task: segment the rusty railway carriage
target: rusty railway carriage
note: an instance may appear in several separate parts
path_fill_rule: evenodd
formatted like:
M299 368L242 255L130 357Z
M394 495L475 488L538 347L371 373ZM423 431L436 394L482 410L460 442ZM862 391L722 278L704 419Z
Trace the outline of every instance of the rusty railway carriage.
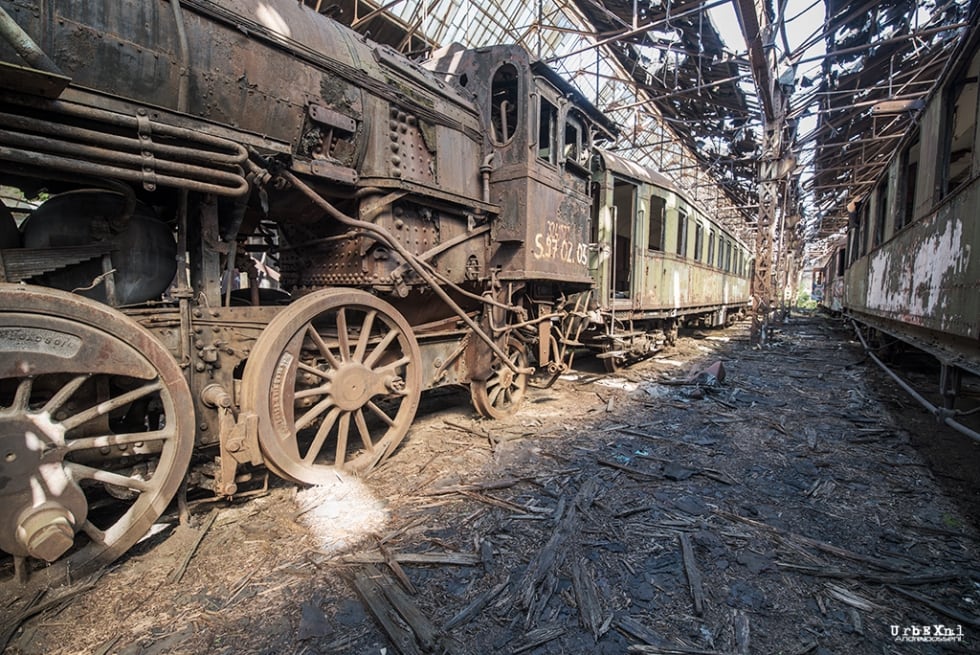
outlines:
M582 337L602 351L600 355L608 370L656 351L675 341L679 327L686 325L713 326L727 324L749 307L752 258L744 244L683 194L666 177L601 149L594 159L595 206L591 242L599 246L592 249L590 263L596 283L596 310L601 316Z
M853 204L846 244L828 259L824 277L832 281L843 277L843 296L840 301L844 312L872 330L880 331L934 355L942 365L940 390L951 408L964 371L980 376L980 167L980 104L978 100L978 76L980 72L980 27L974 26L943 80L918 116L916 127L905 138L882 177L865 196Z
M421 66L290 0L256 3L232 0L83 2L48 0L2 0L0 14L0 183L38 204L28 213L12 202L0 212L0 487L0 573L10 585L53 582L111 561L139 539L164 510L182 482L230 497L259 464L290 480L315 484L340 467L357 472L388 458L412 423L422 390L444 385L468 384L475 407L489 417L516 409L532 371L526 343L558 341L564 298L591 288L587 259L539 256L534 239L556 232L579 245L587 240L591 206L588 164L595 136L610 136L614 127L565 82L518 48L446 49ZM562 360L537 362L560 372Z

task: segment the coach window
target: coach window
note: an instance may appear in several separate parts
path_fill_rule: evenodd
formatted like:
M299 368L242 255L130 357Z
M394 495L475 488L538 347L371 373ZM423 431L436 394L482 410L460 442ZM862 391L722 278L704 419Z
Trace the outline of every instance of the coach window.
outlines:
M703 227L700 222L695 222L695 227L694 259L700 262L702 258L703 242Z
M960 71L950 88L946 97L944 128L940 131L944 139L940 156L939 195L944 198L972 176L973 152L976 137L978 73L980 73L980 52L978 52L967 67Z
M873 243L872 247L878 247L884 242L888 208L887 179L885 179L879 185L876 192L875 227L873 237Z
M716 237L714 230L709 230L706 262L709 266L714 265L715 239Z
M868 247L867 247L870 216L870 202L867 200L862 203L860 218L860 224L858 232L858 239L859 255L863 256L867 253Z
M663 242L664 220L666 209L666 202L664 198L654 195L650 197L649 203L650 207L648 241L648 249L655 251L663 251Z
M687 224L688 224L687 213L682 210L678 210L677 219L677 237L676 250L677 254L686 257L688 233Z
M725 264L724 268L726 272L732 272L732 242L726 239L725 246Z
M912 143L902 152L899 170L900 182L899 203L896 209L896 231L911 223L914 216L916 197L916 188L920 156L919 132L915 132Z
M497 69L492 80L490 98L491 138L496 145L502 145L510 141L516 132L519 114L519 75L516 67L511 64L504 64Z
M558 112L557 107L544 98L540 97L540 104L538 138L538 158L553 164L557 164L557 130Z

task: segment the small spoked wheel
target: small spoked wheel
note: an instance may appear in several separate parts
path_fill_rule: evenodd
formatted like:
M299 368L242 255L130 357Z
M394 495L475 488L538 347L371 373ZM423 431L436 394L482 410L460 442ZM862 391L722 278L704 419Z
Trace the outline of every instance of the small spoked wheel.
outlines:
M194 444L195 428L192 399L183 373L169 351L148 331L123 314L94 301L71 294L39 287L0 284L0 548L5 556L0 562L4 591L32 583L52 585L97 569L113 561L143 537L169 504L188 468Z
M331 289L314 292L298 299L276 315L263 332L248 359L242 381L242 412L254 412L259 421L259 444L269 467L277 474L297 482L313 484L328 482L338 468L357 473L371 469L389 456L407 433L418 407L422 387L421 354L411 326L390 304L362 290Z
M492 367L493 371L488 379L480 381L475 380L470 383L471 397L474 407L481 416L498 419L511 415L518 411L524 399L528 381L528 374L524 371L528 366L528 359L525 347L518 339L511 337L506 341L506 353L509 361L514 367L522 372L515 372L496 357Z
M604 346L602 350L604 356L600 358L607 373L618 373L625 365L625 359L620 355L609 354L615 349L611 346Z

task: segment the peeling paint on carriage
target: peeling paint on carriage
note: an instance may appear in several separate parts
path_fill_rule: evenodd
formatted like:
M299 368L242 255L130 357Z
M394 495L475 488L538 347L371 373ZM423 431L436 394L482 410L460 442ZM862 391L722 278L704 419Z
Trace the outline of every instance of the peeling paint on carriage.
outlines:
M963 241L964 227L962 219L954 218L948 221L938 221L938 226L918 225L894 247L877 251L871 256L869 269L867 309L902 314L908 322L925 326L933 322L944 331L956 331L957 323L966 331L964 336L974 336L975 325L963 320L962 307L951 301L957 289L967 282L962 278L970 268L971 245Z
M975 221L964 220L971 203L967 201L976 194L974 189L898 234L883 247L872 252L864 261L855 262L857 269L867 266L867 276L850 276L848 287L848 305L858 311L928 329L971 339L980 337L980 305L977 294L980 283L980 265L972 255L977 236Z

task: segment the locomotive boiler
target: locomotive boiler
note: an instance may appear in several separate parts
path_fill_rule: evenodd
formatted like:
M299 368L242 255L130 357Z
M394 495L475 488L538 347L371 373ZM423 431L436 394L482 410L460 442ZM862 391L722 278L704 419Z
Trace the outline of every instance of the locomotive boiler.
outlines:
M491 417L515 411L532 372L531 359L555 374L567 367L568 309L593 287L589 266L590 161L595 139L611 136L615 127L568 84L517 47L445 48L422 66L291 0L162 0L86 3L56 0L0 0L0 178L6 203L0 206L0 551L4 585L47 584L97 568L128 550L160 516L183 482L229 497L260 466L290 480L315 484L338 468L363 472L391 455L413 420L423 390L444 385L468 385L477 411Z

